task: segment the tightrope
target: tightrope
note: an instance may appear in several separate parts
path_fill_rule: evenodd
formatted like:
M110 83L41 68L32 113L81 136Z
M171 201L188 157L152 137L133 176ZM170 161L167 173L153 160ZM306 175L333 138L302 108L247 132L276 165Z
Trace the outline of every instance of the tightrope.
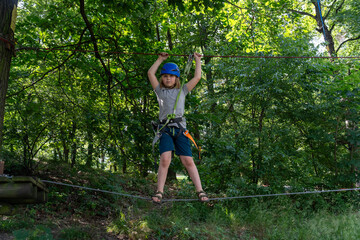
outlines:
M289 192L274 194L269 194L251 195L243 196L225 197L221 197L209 198L209 201L215 201L215 200L219 201L236 199L257 198L262 197L285 196L294 195L315 194L335 192L356 191L360 190L360 188L345 188L343 189L323 190L313 191L293 192ZM141 196L122 193L104 190L86 187L70 184L61 183L47 180L41 180L42 182L60 185L77 188L91 191L95 191L100 192L112 194L128 197L151 201L152 199L148 197L143 197ZM199 201L198 199L163 199L162 202L184 202Z
M251 58L272 59L360 59L360 56L263 56L231 55L204 55L201 57L208 58L248 58L253 59ZM109 54L130 55L159 55L159 53L151 53L131 52L109 51L82 50L76 49L71 49L49 48L40 48L22 47L15 50L18 51L26 50L29 51L42 51L46 52L59 51L80 52L85 53L105 53ZM190 56L188 55L190 54L170 54L169 52L169 56L186 57Z
M53 181L45 180L41 180L42 182L54 184L65 186L82 189L92 191L94 191L106 193L123 196L128 197L136 198L146 200L151 200L151 199L147 197L143 197L141 196L128 194L116 192L99 189L92 188L75 185L71 184L61 183Z

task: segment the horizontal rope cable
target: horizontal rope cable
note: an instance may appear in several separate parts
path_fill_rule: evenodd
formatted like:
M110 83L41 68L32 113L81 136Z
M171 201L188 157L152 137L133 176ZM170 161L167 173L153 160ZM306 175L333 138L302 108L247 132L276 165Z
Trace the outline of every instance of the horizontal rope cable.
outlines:
M275 59L288 58L313 59L360 59L360 56L254 56L234 55L205 55L201 57L210 58L273 58ZM106 53L110 54L133 55L159 55L159 53L148 53L130 52L108 51L100 51L88 50L70 49L48 48L34 48L25 47L21 48L15 50L17 51L27 50L38 51L44 51L48 52L55 51L70 51L74 52L93 53ZM190 55L186 54L169 54L169 56L187 57Z
M136 198L146 200L151 200L150 198L134 195L122 193L110 191L98 189L86 187L70 184L62 183L46 180L41 180L42 182L54 184L60 185L77 188L87 190L100 192L112 194L128 197Z
M360 188L348 188L344 189L327 190L315 191L309 191L299 192L287 193L269 194L253 195L241 196L227 197L223 197L209 198L209 201L220 200L218 201L236 199L254 198L261 197L282 196L293 195L314 194L336 192L353 191L360 190ZM106 193L112 194L129 197L141 199L150 201L152 200L151 198L134 195L110 191L91 188L75 185L62 183L51 181L45 180L41 180L42 182L49 183L66 186L78 188L86 190L96 191ZM182 202L199 201L199 199L163 199L162 202Z

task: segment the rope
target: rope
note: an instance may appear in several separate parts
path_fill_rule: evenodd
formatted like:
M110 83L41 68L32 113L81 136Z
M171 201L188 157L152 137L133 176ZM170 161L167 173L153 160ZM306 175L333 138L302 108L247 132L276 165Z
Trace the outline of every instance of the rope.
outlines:
M360 188L347 188L343 189L326 190L316 191L305 191L301 192L285 193L271 194L249 195L245 196L223 197L209 198L209 201L212 201L219 200L217 201L236 199L257 198L262 197L285 196L294 195L315 194L334 192L355 191L356 191L360 190ZM148 197L144 197L135 195L127 194L116 192L98 189L69 184L62 183L51 181L45 180L41 180L42 182L60 185L82 189L87 190L100 192L118 195L128 197L151 201L152 199ZM162 202L184 202L199 201L198 199L163 199Z
M322 15L321 10L320 0L318 0L317 3L318 3L319 13L322 24L323 31L324 37L325 43L326 41L325 27Z
M41 180L42 182L54 184L71 187L76 188L93 191L101 192L106 193L123 196L128 197L136 198L146 200L151 200L150 198L146 197L145 197L134 195L122 193L110 191L98 189L86 187L70 184L62 183L46 180Z
M234 55L205 55L202 57L209 58L258 58L262 59L266 58L271 59L284 59L282 58L291 59L360 59L360 56L256 56ZM73 52L92 53L106 53L110 54L131 55L160 55L157 53L148 53L132 52L110 51L102 51L88 50L70 49L48 48L36 48L22 47L24 48L19 48L15 50L18 51L25 50L32 51L44 51L48 52L55 51L69 51ZM185 54L169 54L169 56L185 57L189 56Z

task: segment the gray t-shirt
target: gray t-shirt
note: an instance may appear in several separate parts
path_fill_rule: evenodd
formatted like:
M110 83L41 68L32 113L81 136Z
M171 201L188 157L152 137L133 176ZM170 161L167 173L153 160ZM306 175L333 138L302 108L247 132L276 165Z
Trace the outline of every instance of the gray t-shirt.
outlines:
M167 119L167 115L173 113L178 93L179 93L180 89L175 88L171 89L166 88L162 88L161 89L160 84L154 90L157 96L157 98L159 105L159 119L160 121L165 120ZM186 128L186 121L184 117L183 116L184 115L185 99L186 96L189 92L186 84L184 84L178 101L177 106L175 113L176 114L176 118L181 117L183 117L183 119L180 124L185 128ZM178 126L176 125L178 124L174 123L172 124L167 125L169 126Z

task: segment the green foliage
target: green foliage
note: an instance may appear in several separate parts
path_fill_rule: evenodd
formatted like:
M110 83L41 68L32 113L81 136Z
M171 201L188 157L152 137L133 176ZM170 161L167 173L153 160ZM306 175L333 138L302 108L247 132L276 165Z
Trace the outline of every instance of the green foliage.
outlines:
M0 230L5 232L9 232L15 230L13 229L17 229L26 228L32 226L32 223L28 221L28 219L23 220L17 219L9 219L3 218L1 222L0 223Z
M128 221L127 221L124 213L120 212L119 216L108 226L108 231L111 232L112 232L118 235L121 234L129 234L129 225Z
M110 194L105 194L100 197L92 191L85 191L59 186L49 186L50 190L49 203L42 205L34 205L24 206L17 216L3 217L0 222L0 232L10 232L17 239L85 239L127 238L136 239L241 239L323 239L321 235L328 239L353 239L359 236L358 224L359 216L359 196L357 192L345 192L283 196L215 201L207 203L196 202L167 202L159 206L143 200L133 201L124 197L116 197ZM102 189L110 189L111 184L116 192L121 188L128 193L135 191L142 195L150 195L146 188L141 189L140 185L151 185L147 181L107 173L101 170L96 171L83 168L71 168L64 163L56 168L48 167L47 171L50 177L59 172L64 174L58 181L75 183L79 184L84 183L91 188L99 187L103 184ZM189 179L184 178L181 182L168 188L165 194L165 198L171 197L182 198L195 198L195 188L189 184ZM269 187L256 187L243 182L244 186L239 190L230 186L226 196L253 194L266 194L274 191ZM299 187L287 191L302 191L307 190ZM211 196L220 196L220 194L210 193ZM139 193L139 189L144 192Z
M309 201L302 203L302 210L293 204L292 200L286 197L281 197L265 202L254 202L248 206L242 201L235 200L231 207L219 202L210 205L206 205L198 203L177 203L170 205L165 205L160 208L156 208L151 210L143 209L143 218L137 218L139 223L145 221L149 229L144 232L140 229L136 228L137 224L129 219L124 223L123 219L119 224L123 226L126 225L129 232L136 231L139 236L147 236L151 238L170 239L170 238L187 239L236 239L240 237L244 239L326 239L334 235L334 239L355 239L351 236L358 236L358 231L356 221L358 218L358 211L348 208L338 213L333 213L331 209L328 210L322 209L315 211L312 208L313 203ZM326 237L322 238L319 232L323 233ZM318 227L318 233L314 225ZM341 233L346 229L347 233Z
M166 51L172 54L188 54L197 51L207 56L203 60L203 78L195 90L187 97L186 114L189 129L203 149L199 170L204 187L210 192L229 195L283 192L287 188L305 190L353 187L359 180L359 111L360 67L358 59L267 58L282 56L297 57L325 55L321 47L315 45L317 33L312 32L317 23L300 13L314 11L314 3L285 0L277 1L162 1L84 1L88 25L80 13L80 6L72 1L49 0L45 2L29 0L20 5L17 26L17 57L13 59L7 101L4 131L4 143L0 158L6 160L6 173L12 175L18 174L35 175L45 172L40 166L67 166L65 172L57 172L57 176L76 184L113 191L123 191L126 184L129 191L149 193L152 187L147 184L145 177L152 174L154 163L151 147L152 132L150 121L157 118L158 104L147 78L147 71L156 58L150 54ZM63 205L77 213L85 213L89 216L118 212L114 203L118 197L106 197L102 194L90 195L80 190L75 193L67 188L53 187L49 198L57 202L52 209ZM333 35L337 47L343 39L358 37L359 4L354 0L344 2L322 1L324 13L329 12L326 24L335 24ZM353 40L342 45L340 54L359 56L358 41ZM156 229L160 237L179 232L192 239L175 224L170 230ZM183 70L187 58L170 56L169 61L176 62ZM112 174L131 176L124 182L112 181ZM184 186L179 195L190 196L191 187ZM310 200L318 206L333 200ZM177 158L173 167L178 172L182 167ZM248 58L229 57L225 59L217 56L243 56ZM192 214L199 215L197 210L186 209ZM136 228L127 222L126 228ZM297 206L305 205L296 199Z
M88 230L89 229L84 229L77 227L71 227L62 230L59 236L60 239L69 240L73 240L90 239L91 237L91 236Z
M50 212L63 210L65 213L69 212L89 217L103 217L115 214L122 205L119 205L118 201L122 201L122 204L132 204L134 200L113 194L104 193L93 191L87 191L83 189L50 185L49 188L49 203L47 207ZM134 193L145 192L147 195L150 191L145 183L143 179L138 180L131 177L126 177L120 178L111 173L100 170L95 170L89 167L84 167L75 169L63 164L61 167L62 171L62 175L56 174L63 179L65 179L75 185L81 186L113 192L125 193L136 192ZM49 164L47 170L52 173L58 172L60 165L56 164Z
M196 8L194 9L199 10L204 7L207 8L219 8L223 7L223 2L225 1L219 0L212 1L208 0L202 0L198 1L192 0L187 3L189 6L190 10ZM174 6L174 7L177 6L178 7L180 11L185 11L185 4L183 0L168 0L168 4Z
M22 240L50 240L54 239L51 232L51 229L41 225L37 225L39 226L35 226L35 228L30 230L24 229L17 230L13 232L13 237L14 235L15 239Z
M236 212L236 218L239 219L238 225L247 224L247 233L255 233L255 237L262 239L356 239L359 233L355 222L358 217L358 213L348 212L335 215L326 211L321 211L317 213L313 213L306 216L299 214L294 214L291 210L279 209L277 211L273 209L269 211L265 206L259 206L246 211Z

